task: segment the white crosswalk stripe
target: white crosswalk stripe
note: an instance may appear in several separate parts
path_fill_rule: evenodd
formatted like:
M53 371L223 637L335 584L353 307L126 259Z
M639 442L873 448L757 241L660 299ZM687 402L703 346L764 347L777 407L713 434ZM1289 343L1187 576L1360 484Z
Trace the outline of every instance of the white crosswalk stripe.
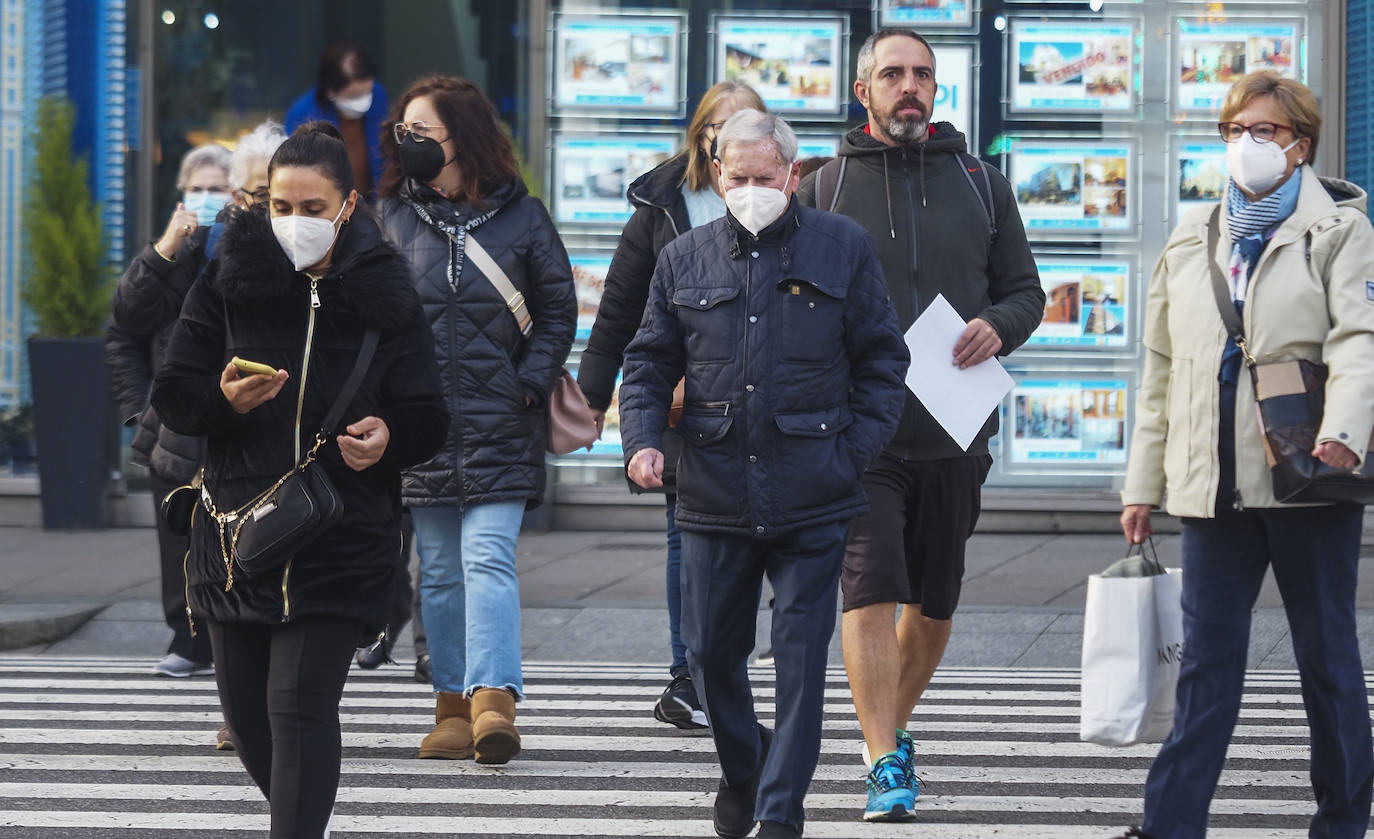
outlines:
M440 836L713 837L709 813L718 774L709 737L680 731L653 721L651 707L665 683L663 668L630 664L526 664L527 700L518 712L525 752L505 768L413 758L432 720L432 697L401 667L352 672L342 706L344 764L332 834L337 837ZM268 809L233 753L211 750L219 716L213 680L155 678L144 661L110 658L46 660L0 656L0 834L8 839L134 837L215 839L266 834ZM914 721L918 772L926 783L915 825L864 824L860 735L842 671L830 672L821 763L807 801L806 837L1106 839L1139 818L1141 786L1157 746L1106 749L1077 741L1077 671L968 669L940 671ZM1244 708L1214 805L1211 838L1304 837L1313 802L1306 778L1308 744L1297 677L1289 673L1251 673ZM754 670L760 718L771 724L774 694L771 669Z

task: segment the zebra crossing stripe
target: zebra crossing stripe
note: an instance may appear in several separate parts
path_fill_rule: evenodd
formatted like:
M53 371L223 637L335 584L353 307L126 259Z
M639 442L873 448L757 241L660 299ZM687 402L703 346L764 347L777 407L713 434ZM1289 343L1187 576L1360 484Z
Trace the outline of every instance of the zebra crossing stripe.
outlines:
M713 837L709 811L719 773L710 739L701 732L680 732L653 721L649 710L666 680L662 668L605 662L585 665L530 663L524 669L529 700L520 706L524 753L507 767L411 759L431 720L432 696L400 666L352 672L342 705L345 755L332 835L440 836ZM7 839L92 839L109 836L225 839L268 830L267 806L233 754L210 751L219 714L213 680L153 678L145 661L94 657L64 661L0 655L0 834ZM806 837L826 839L986 839L1014 836L1035 839L1105 839L1139 818L1141 786L1157 745L1110 749L1077 741L1078 675L1074 670L941 670L913 720L925 793L917 803L917 824L864 824L860 735L842 670L830 671L821 759L807 802ZM1213 808L1212 838L1251 839L1303 837L1313 808L1306 771L1309 747L1298 682L1293 673L1250 673L1242 716ZM760 717L771 722L774 691L771 667L753 670Z

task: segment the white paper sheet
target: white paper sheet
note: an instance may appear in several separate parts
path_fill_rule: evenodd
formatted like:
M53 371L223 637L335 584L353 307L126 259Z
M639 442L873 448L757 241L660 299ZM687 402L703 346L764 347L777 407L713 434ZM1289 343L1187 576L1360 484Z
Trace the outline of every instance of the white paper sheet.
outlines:
M1012 387L1013 380L995 357L963 370L953 364L953 349L967 324L942 295L938 295L905 333L905 339L911 355L911 364L906 379L907 386L962 449L966 451L991 414Z

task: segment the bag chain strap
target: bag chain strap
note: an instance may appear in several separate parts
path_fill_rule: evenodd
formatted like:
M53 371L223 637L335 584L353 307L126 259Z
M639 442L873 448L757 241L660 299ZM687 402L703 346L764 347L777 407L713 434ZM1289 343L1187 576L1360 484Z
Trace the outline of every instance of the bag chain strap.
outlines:
M318 452L326 441L322 433L317 433L314 445L296 466L282 476L269 488L237 509L222 512L217 510L207 490L202 487L202 498L211 517L216 521L222 555L227 577L225 592L231 591L234 580L233 559L237 544L243 526L292 475L302 472L317 459ZM236 522L231 539L227 535L227 529Z

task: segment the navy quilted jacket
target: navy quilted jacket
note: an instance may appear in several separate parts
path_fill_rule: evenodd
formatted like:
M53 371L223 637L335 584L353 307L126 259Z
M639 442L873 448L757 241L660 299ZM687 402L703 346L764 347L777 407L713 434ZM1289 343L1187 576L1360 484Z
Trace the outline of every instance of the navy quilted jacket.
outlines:
M450 249L448 236L423 221L409 204L395 197L382 200L379 210L386 233L414 266L418 293L434 336L445 398L452 418L446 443L434 458L405 472L402 495L407 506L457 506L524 499L531 508L541 502L545 485L546 403L571 348L576 326L576 291L566 251L542 202L529 195L523 183L514 179L493 191L483 211L458 206L459 221L498 208L496 214L470 231L524 296L535 327L529 339L524 338L499 293L469 259L463 259L456 291L451 290L448 277ZM412 194L407 183L401 195Z
M901 412L909 357L869 234L848 218L803 207L793 200L784 215L754 238L729 215L683 234L661 251L640 330L627 349L620 398L621 429L626 462L643 447L659 448L673 386L686 372L685 409L678 429L685 441L677 472L677 522L683 529L769 537L804 527L847 519L868 509L859 478L893 435Z

